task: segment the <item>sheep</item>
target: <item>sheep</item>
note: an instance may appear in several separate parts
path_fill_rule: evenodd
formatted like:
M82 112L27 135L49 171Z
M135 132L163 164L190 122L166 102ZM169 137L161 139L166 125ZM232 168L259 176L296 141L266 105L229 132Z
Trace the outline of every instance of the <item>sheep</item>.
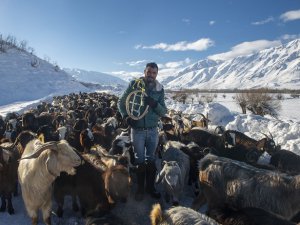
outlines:
M157 178L157 182L162 181L162 179L165 175L165 171L171 171L173 172L174 177L173 177L169 179L164 179L164 191L170 196L171 196L175 197L173 203L174 205L178 204L178 201L177 196L182 193L184 186L187 182L190 166L189 156L179 149L186 145L179 142L173 141L168 141L163 150L162 155L162 162L165 162L166 168L162 168L162 169L159 173ZM178 177L178 182L174 185L176 186L176 190L173 189L173 181L172 183L168 182L172 179L175 179L175 177ZM166 164L166 162L172 162L170 161L174 161L178 164L172 163ZM167 170L168 166L173 167L172 169L168 170ZM171 172L166 174L171 175Z
M50 142L43 145L38 139L34 139L27 144L19 164L18 174L23 198L27 212L32 221L32 225L37 225L38 221L38 210L42 209L43 220L46 225L51 225L50 212L51 212L52 184L56 177L60 175L60 172L64 171L70 174L74 175L76 171L74 168L82 163L81 159L71 146L64 140L57 142Z
M245 163L209 154L199 161L199 178L202 191L193 203L193 208L197 208L203 204L207 199L208 208L221 207L225 204L238 209L246 207L253 207L260 208L289 220L297 213L300 211L300 175L294 176L289 176L285 174L263 169L259 169Z
M170 208L170 209L163 211L162 210L160 204L154 204L150 213L151 224L154 225L208 225L220 225L220 224L205 215L193 210L193 209L185 207L179 206Z

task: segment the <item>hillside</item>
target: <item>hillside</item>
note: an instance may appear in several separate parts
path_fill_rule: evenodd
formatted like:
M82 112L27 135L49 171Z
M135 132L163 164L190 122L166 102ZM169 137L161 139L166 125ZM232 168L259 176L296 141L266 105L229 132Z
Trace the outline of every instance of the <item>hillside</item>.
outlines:
M4 53L0 52L0 88L1 92L0 105L3 105L15 102L28 101L36 100L42 98L50 97L54 95L60 95L69 93L90 90L78 82L64 71L53 65L26 52L11 48Z

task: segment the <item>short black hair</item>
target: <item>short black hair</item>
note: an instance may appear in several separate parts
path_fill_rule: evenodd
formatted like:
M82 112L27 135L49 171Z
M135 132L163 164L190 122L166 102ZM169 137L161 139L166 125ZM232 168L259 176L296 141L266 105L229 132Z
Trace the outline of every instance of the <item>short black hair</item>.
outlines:
M156 68L158 71L158 66L155 62L151 62L146 64L146 69L147 67Z

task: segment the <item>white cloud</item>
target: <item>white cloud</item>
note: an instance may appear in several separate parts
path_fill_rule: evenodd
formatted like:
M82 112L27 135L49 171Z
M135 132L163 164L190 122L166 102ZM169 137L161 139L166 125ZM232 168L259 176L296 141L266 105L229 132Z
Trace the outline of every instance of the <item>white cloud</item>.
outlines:
M185 60L179 61L167 62L164 67L165 68L177 68L185 65L190 64L191 60L192 59L186 58Z
M214 41L208 38L203 38L191 43L184 41L178 42L174 44L159 43L151 46L147 46L139 45L135 46L136 49L160 49L166 51L186 51L190 50L197 51L203 51L214 45Z
M190 24L190 19L187 18L183 18L182 21L183 22L187 24Z
M267 19L260 21L253 22L250 24L255 25L261 25L274 21L274 18L272 17L268 17Z
M255 40L257 41L248 42L244 42L237 45L231 48L231 51L223 53L213 55L208 57L209 59L216 60L227 60L240 56L251 54L259 51L264 49L280 45L282 43L278 40L273 41L263 40Z
M211 20L213 21L209 21L209 25L211 25L211 26L215 24L215 21Z
M291 40L295 39L300 38L300 34L291 34L293 35L289 34L285 34L281 36L281 39L286 40Z
M300 19L300 10L292 10L294 11L289 11L284 13L280 16L280 20L281 19L285 22L295 20Z
M126 62L127 65L132 66L137 66L145 64L147 61L148 60L140 60L138 61L134 61Z

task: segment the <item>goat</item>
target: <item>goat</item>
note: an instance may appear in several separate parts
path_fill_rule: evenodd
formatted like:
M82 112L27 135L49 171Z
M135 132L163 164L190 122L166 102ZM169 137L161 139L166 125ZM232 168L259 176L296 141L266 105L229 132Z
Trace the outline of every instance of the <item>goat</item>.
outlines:
M52 184L56 177L60 175L60 172L66 171L69 174L75 174L75 167L81 164L81 159L71 146L64 140L57 142L50 142L43 145L38 139L34 139L27 144L19 164L18 172L23 198L27 212L32 221L32 225L37 225L38 221L38 210L42 209L43 220L46 225L50 225L51 223L50 214L52 206L51 207Z
M162 210L160 205L158 204L154 204L150 213L151 224L154 225L187 225L221 225L215 221L207 216L196 211L190 208L179 206L170 208L170 209L164 211Z
M172 204L177 205L179 200L179 195L182 193L184 186L187 182L190 166L189 156L179 149L185 145L179 142L173 141L168 141L163 150L162 155L162 160L164 163L162 170L158 173L156 181L158 183L163 180L164 190L167 195L174 198ZM174 177L166 177L166 175L174 175ZM176 180L178 182L172 182ZM168 202L168 197L166 199Z
M93 211L98 207L98 211L104 214L108 212L112 205L119 200L125 202L128 196L131 180L127 169L121 165L117 165L110 167L106 167L101 160L101 159L94 155L88 154L83 154L84 164L76 168L77 172L73 177L64 174L55 181L54 186L54 198L58 205L57 214L61 218L63 214L64 195L72 195L73 199L73 209L78 207L75 199L76 195L79 199L82 215L85 216L87 212Z
M126 223L120 218L116 216L111 213L110 213L103 215L100 211L100 213L95 210L95 211L88 213L87 217L85 220L85 225L125 225Z
M11 150L2 149L2 148L3 143L0 148L0 164L2 165L0 169L0 190L1 202L0 212L4 212L7 208L8 213L10 214L14 214L14 209L12 203L12 193L15 192L16 188L17 178L17 172L19 155L16 149L14 148ZM7 204L6 202L7 199Z
M209 117L205 117L204 114L200 113L200 114L202 117L199 121L193 120L192 119L191 126L194 127L200 127L206 129L208 129L208 123L211 121L207 118Z
M201 147L210 147L214 148L219 151L219 150L224 148L224 140L222 136L219 136L211 133L205 130L192 128L188 133L185 133L181 134L181 141L186 144L190 142L194 142L200 146Z
M271 154L270 164L274 166L276 168L283 172L293 174L295 175L300 174L300 156L290 151L281 149L283 150L277 150L275 153Z
M269 138L268 136L264 134L266 137L261 139L257 141L238 131L232 130L226 130L223 135L225 143L225 144L229 145L228 144L235 146L236 145L242 145L246 147L246 148L255 147L262 152L267 151L269 154L269 152L273 152L278 148L275 143L273 139L274 138Z
M282 218L277 216L262 209L250 207L248 207L240 209L232 209L228 207L221 209L214 209L209 211L208 215L215 220L223 225L296 225L296 223L283 219Z
M294 176L288 176L288 175L263 169L259 169L245 163L229 159L208 154L199 163L199 178L202 191L194 202L192 207L196 208L204 203L206 198L208 205L208 209L222 207L225 203L232 207L239 209L246 207L253 207L260 208L289 220L297 213L300 211L300 175Z

